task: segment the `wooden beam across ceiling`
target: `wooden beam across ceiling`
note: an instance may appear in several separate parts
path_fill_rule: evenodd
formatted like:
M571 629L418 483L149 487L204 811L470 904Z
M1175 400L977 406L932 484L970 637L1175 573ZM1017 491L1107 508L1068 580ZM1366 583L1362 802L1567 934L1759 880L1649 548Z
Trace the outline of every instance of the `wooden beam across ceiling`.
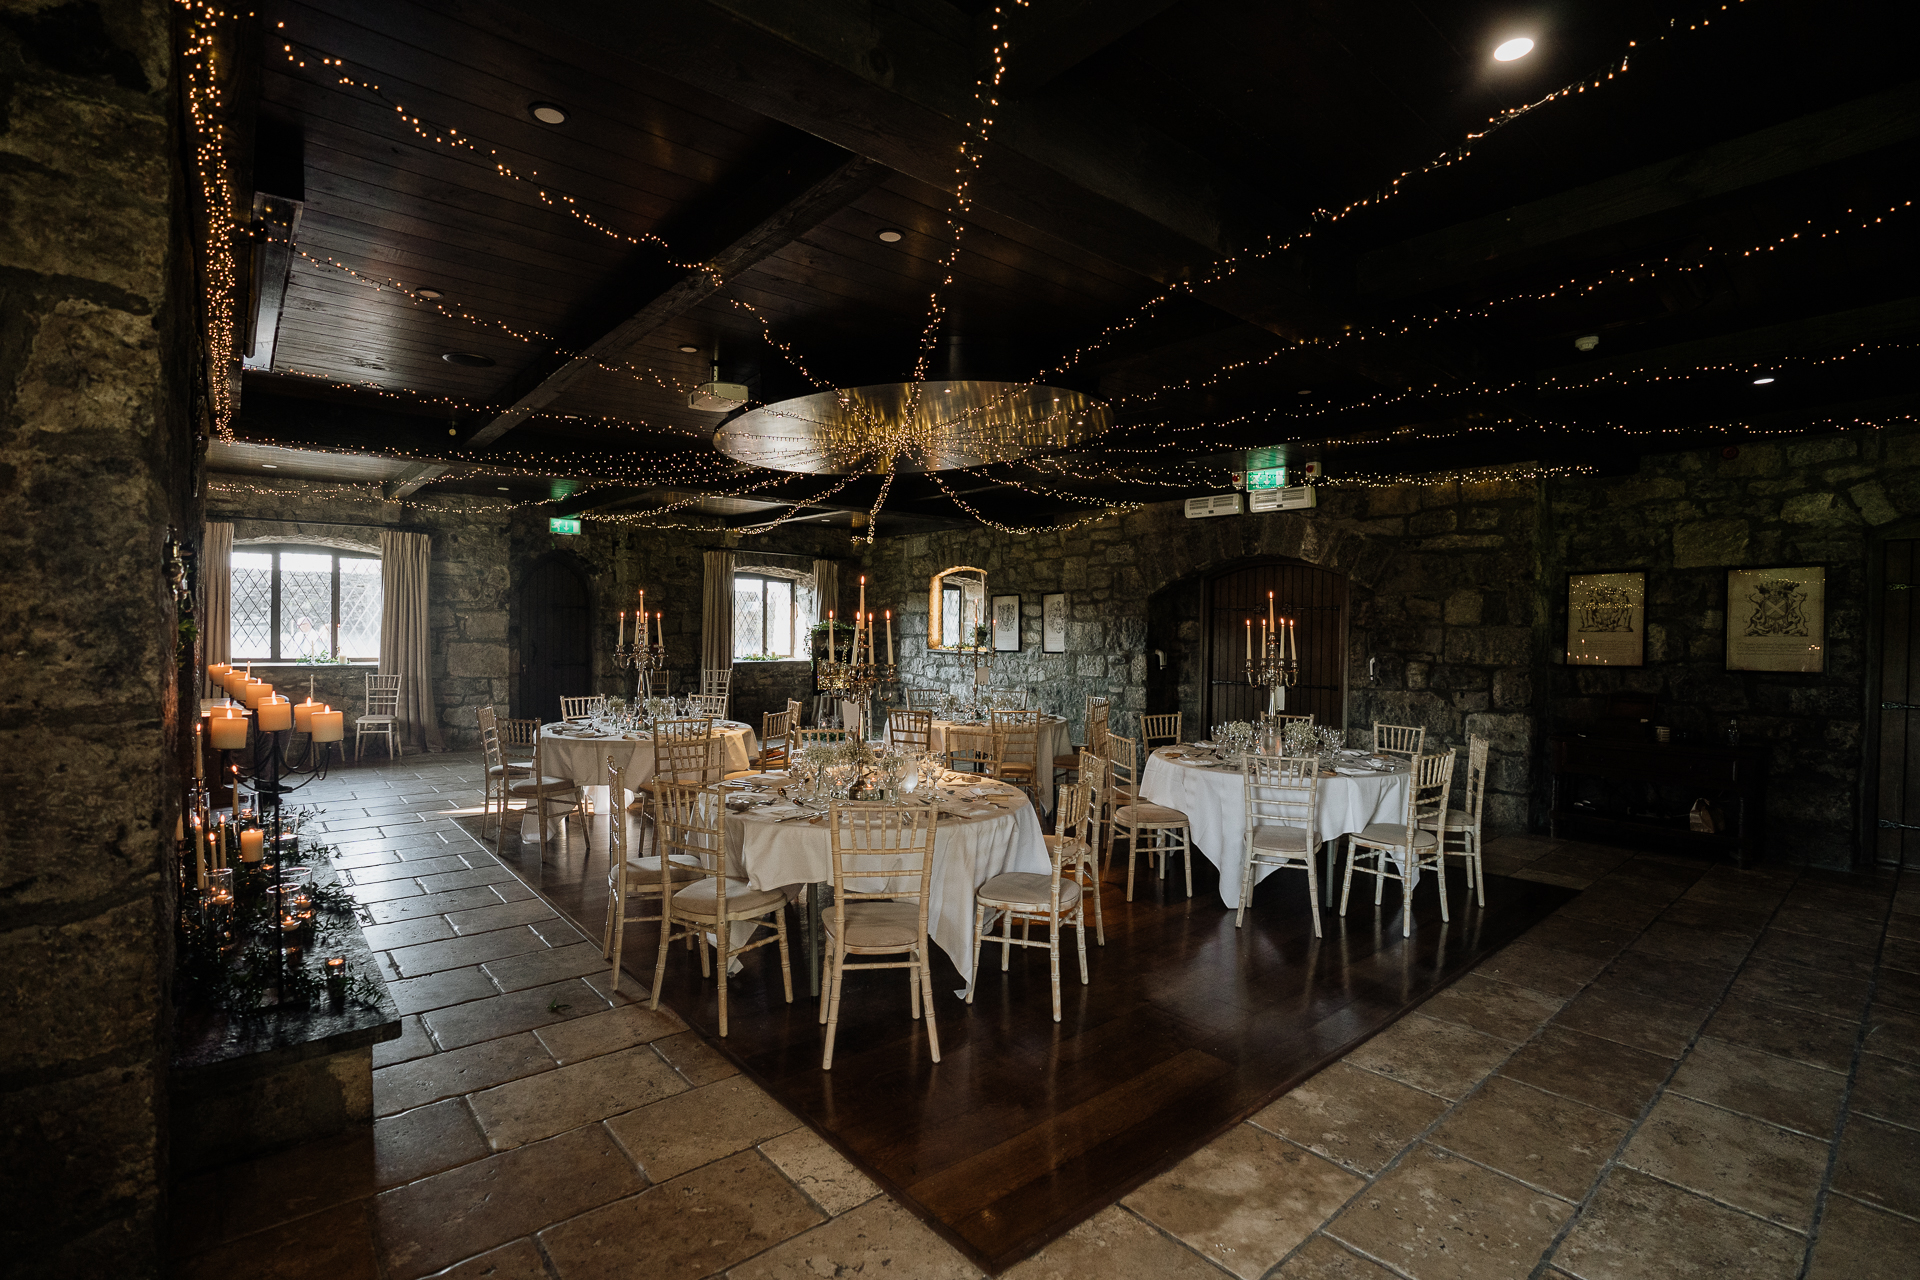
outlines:
M1177 0L1068 0L1040 8L1004 6L1004 12L982 16L979 40L983 48L982 69L991 73L991 49L1004 38L1009 44L999 88L1004 94L1031 95L1171 6ZM992 19L997 15L1002 29L995 32Z

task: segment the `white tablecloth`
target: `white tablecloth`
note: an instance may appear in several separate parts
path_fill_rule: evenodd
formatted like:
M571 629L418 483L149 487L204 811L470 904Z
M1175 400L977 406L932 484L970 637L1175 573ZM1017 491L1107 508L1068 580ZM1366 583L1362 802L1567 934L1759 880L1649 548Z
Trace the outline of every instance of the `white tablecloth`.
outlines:
M628 789L646 782L653 776L654 764L651 736L637 731L631 736L585 738L570 736L550 726L541 729L541 767L548 776L568 778L582 786L607 784L606 766L609 756L625 770ZM741 722L717 721L715 726L725 740L726 772L746 771L760 748L753 728Z
M975 891L990 878L1003 872L1048 872L1050 863L1034 808L1015 792L1001 799L1018 801L1009 811L989 810L983 802L952 801L948 807L988 810L974 817L940 817L935 836L929 903L929 934L969 983L973 968L972 935ZM777 818L794 814L793 808L770 806L728 816L728 862L756 889L781 889L804 883L831 881L831 840L823 818L818 825L806 820L779 822Z
M1145 801L1178 809L1188 815L1192 842L1219 870L1221 899L1229 909L1237 909L1241 890L1241 862L1246 824L1244 779L1238 769L1212 769L1170 758L1164 748L1151 754L1141 781L1140 794ZM1390 773L1320 779L1317 814L1319 842L1333 842L1374 822L1403 822L1410 773L1404 765ZM1256 866L1256 883L1277 868Z
M1038 765L1036 790L1042 813L1051 813L1054 804L1052 762L1058 756L1067 754L1072 748L1067 722L1062 716L1041 716L1038 727L1037 754ZM930 738L932 749L937 752L945 752L947 731L957 722L937 719L932 722ZM963 729L989 729L985 724L960 724ZM889 724L888 734L891 741L893 728Z

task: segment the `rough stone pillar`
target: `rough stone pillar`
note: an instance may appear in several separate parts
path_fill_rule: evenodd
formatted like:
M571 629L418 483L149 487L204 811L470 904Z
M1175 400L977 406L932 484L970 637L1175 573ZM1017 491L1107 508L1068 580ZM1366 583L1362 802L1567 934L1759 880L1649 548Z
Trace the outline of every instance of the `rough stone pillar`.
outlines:
M168 4L160 0L0 0L0 1152L0 1269L14 1277L159 1275L165 1174L164 1111L171 935L171 842L177 810L175 611L161 571L168 525L189 529L191 453L184 409L182 271Z

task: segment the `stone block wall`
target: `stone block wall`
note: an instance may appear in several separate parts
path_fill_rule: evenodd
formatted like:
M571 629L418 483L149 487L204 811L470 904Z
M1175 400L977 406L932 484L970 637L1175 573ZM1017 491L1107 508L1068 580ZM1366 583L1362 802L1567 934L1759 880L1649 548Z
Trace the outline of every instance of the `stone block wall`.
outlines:
M59 7L7 5L0 20L0 276L0 770L0 1180L0 1254L9 1277L154 1276L161 1274L166 1169L165 1116L174 871L172 844L182 772L174 606L162 574L168 526L187 532L198 523L187 399L193 318L175 134L169 4L146 0L98 6L79 0Z

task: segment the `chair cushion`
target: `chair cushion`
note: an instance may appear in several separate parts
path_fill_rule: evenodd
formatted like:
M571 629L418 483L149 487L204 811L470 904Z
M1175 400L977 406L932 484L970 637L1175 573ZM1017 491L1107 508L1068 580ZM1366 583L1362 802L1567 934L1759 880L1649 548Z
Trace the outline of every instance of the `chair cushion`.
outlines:
M1404 824L1390 823L1373 823L1365 827L1356 837L1360 842L1374 845L1403 847L1407 845L1407 829ZM1436 844L1435 833L1421 828L1414 833L1414 848L1430 848Z
M1451 809L1447 812L1444 827L1448 830L1471 830L1477 823L1463 810Z
M672 869L671 878L676 882L693 882L705 874L695 859L688 855L678 854L671 856ZM629 856L625 862L630 871L658 878L661 870L661 858L657 855ZM732 898L731 892L728 898L731 906Z
M743 880L729 879L727 883L727 911L730 918L739 918L761 915L784 906L787 896L778 890L754 890ZM702 919L713 919L717 912L718 878L703 875L701 882L675 893L673 900L675 913Z
M1258 826L1253 830L1251 843L1254 849L1288 853L1307 853L1313 844L1310 834L1305 828L1278 824Z
M1117 823L1134 827L1147 826L1183 826L1189 823L1188 816L1179 810L1154 804L1131 804L1122 806L1115 811L1114 818Z
M497 778L505 774L523 776L530 775L532 767L530 762L509 761L502 765L487 766L488 776Z
M379 726L391 726L396 717L385 715L372 716L368 715L356 716L356 724L370 727Z
M511 796L534 796L551 795L575 791L576 787L571 779L542 776L537 778L531 777L515 781L509 781L507 789Z
M919 944L919 905L913 901L854 901L846 903L846 940L849 946L858 948L906 950ZM829 910L824 919L828 935L836 935L836 914Z
M1038 873L1007 872L993 876L978 889L976 901L991 906L1013 906L1045 911L1049 908L1052 881L1050 875ZM1081 887L1077 881L1063 877L1060 883L1060 905L1063 912L1073 909L1081 897Z

